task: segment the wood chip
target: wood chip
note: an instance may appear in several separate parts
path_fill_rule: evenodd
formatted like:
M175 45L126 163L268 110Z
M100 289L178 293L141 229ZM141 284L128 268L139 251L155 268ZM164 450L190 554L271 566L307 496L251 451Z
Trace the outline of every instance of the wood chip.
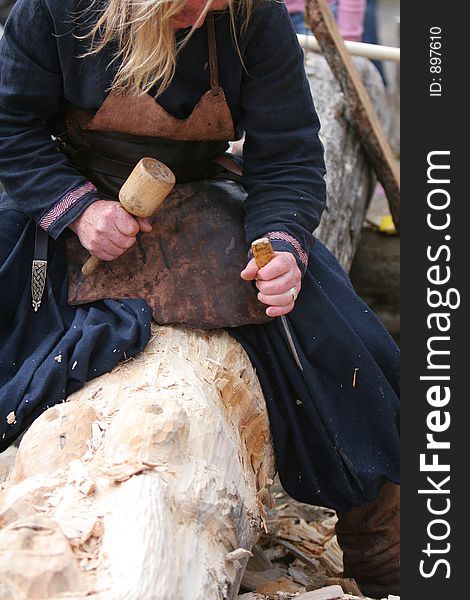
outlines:
M310 578L308 574L303 569L297 568L291 564L288 568L288 572L293 581L305 587L310 583Z
M357 368L354 369L354 370L352 386L355 387L356 387L357 377L357 373L359 369Z
M295 583L287 576L283 576L276 580L271 582L266 582L259 586L256 591L260 593L267 594L272 594L277 593L279 598L293 598L290 594L294 594L298 592L303 591L304 588Z
M225 558L226 561L235 561L243 559L248 557L252 557L254 555L250 551L244 548L239 548L227 554Z
M125 463L113 464L104 464L99 470L102 475L116 482L122 482L130 478L134 475L138 474L146 470L154 468L156 464L146 464L139 461L130 461Z
M332 585L334 586L329 586L316 590L304 593L296 597L296 600L336 600L342 597L344 592L342 588L338 585Z
M78 490L86 496L93 494L96 488L95 480L90 474L88 470L85 466L82 461L78 459L73 459L69 464L68 481L78 486Z
M320 557L320 562L330 576L337 576L341 574L343 570L342 551L337 541L336 536L333 536L325 545L325 550Z
M100 564L100 560L92 560L82 559L80 562L80 566L83 570L87 572L92 570L96 570Z
M324 585L339 585L343 590L346 594L350 594L356 596L361 596L363 595L355 580L351 578L328 578Z
M319 563L318 559L312 557L301 551L298 547L291 543L285 540L276 537L275 541L283 546L294 556L309 566L316 570L318 569Z
M245 570L242 581L242 586L249 591L259 591L256 589L266 582L278 580L286 574L286 570L277 565L273 569L258 571Z
M273 564L263 549L259 544L255 544L255 545L252 549L252 556L248 562L247 568L254 571L259 570L259 571L271 569L273 568Z
M45 496L46 504L51 507L56 508L61 502L63 498L63 493L58 489L56 489L53 493L49 494L45 494Z

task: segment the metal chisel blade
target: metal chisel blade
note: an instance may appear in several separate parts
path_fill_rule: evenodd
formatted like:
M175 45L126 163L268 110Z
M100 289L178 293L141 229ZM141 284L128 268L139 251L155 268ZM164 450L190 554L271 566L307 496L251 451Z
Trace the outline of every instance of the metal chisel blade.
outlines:
M299 369L303 372L303 368L294 343L287 320L285 315L280 316L283 325L288 343L293 357L296 362Z

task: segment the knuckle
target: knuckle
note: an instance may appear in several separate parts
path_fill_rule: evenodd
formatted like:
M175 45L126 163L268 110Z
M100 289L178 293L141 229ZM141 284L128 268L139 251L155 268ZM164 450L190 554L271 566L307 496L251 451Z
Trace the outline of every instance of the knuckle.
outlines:
M277 263L277 270L280 272L285 272L289 270L289 262L287 256L283 254L279 256L279 259Z
M291 275L289 279L289 289L293 287L295 287L299 292L299 288L300 284L299 278L292 274Z
M89 240L87 245L89 250L93 253L94 252L102 251L101 250L101 245L99 242L99 238L96 236L92 236Z
M127 249L134 245L135 241L136 243L136 238L131 236L126 236L124 240L125 245L125 249Z
M284 263L288 268L292 268L296 261L295 260L294 255L289 252L287 252L283 254L283 259Z

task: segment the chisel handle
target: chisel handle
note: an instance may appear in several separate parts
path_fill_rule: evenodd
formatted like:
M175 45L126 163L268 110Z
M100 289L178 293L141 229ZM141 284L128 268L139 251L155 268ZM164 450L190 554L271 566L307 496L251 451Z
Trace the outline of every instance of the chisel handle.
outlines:
M81 271L84 277L87 277L93 273L101 263L101 260L95 256L91 255L83 265Z
M263 237L253 241L251 246L255 261L258 268L261 268L268 264L275 256L274 251L272 245L270 241L267 237Z

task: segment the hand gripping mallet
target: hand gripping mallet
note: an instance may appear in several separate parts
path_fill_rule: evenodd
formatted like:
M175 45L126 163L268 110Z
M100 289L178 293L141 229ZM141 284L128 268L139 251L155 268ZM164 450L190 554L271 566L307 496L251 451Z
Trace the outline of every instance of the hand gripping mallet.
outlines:
M153 158L145 157L138 162L129 176L122 186L119 192L119 200L122 207L130 214L137 217L149 217L154 214L175 185L175 177L171 170L161 162ZM102 261L95 256L91 256L82 267L82 274L86 277L94 272L97 267Z
M267 238L261 238L254 241L251 246L256 264L259 269L268 264L275 256L270 240ZM283 326L287 341L293 357L300 371L304 371L299 358L286 316L281 314L280 318Z

